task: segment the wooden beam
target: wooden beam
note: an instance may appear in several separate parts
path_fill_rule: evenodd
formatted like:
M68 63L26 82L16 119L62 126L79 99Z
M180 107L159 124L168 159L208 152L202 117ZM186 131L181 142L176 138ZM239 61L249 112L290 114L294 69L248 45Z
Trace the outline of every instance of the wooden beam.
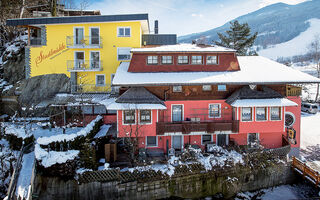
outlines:
M28 46L30 46L30 27L28 25Z

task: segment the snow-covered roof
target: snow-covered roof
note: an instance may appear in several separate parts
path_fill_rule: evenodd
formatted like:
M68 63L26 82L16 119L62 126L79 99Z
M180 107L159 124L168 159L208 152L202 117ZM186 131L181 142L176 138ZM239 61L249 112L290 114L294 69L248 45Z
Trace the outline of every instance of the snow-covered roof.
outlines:
M262 107L281 106L297 106L298 104L292 101L285 98L277 98L273 99L241 99L234 101L231 105L231 106L236 107Z
M131 52L235 52L235 50L233 49L228 48L215 45L214 46L202 45L193 44L181 43L182 44L170 45L165 45L156 47L136 48L131 49Z
M152 110L153 109L157 109L162 110L167 109L166 106L165 106L161 104L139 104L121 103L113 103L107 106L106 105L107 110L133 110L138 109L136 110L144 109L148 109Z
M304 83L320 83L320 79L281 64L264 57L258 56L238 56L238 60L240 67L239 71L208 72L143 72L139 73L135 72L128 72L129 62L122 62L118 68L112 84L116 86L137 86L160 85L186 85L209 84L263 84Z

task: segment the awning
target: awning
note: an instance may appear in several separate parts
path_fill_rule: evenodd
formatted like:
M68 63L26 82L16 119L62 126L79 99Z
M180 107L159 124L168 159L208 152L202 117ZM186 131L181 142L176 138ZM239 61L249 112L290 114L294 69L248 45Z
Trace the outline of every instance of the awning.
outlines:
M273 99L242 99L234 101L231 105L231 106L236 107L263 107L282 106L297 106L298 104L292 101L285 98L277 98Z
M107 110L133 110L150 109L148 110L156 109L163 110L167 109L166 106L165 106L161 104L138 104L120 103L113 103L107 106Z

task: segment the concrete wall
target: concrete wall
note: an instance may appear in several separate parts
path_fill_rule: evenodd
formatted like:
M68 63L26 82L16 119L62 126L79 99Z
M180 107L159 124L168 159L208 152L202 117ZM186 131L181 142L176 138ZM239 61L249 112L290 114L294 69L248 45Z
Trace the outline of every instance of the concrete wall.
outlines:
M71 180L65 181L56 177L43 177L37 174L34 187L34 194L41 199L61 200L82 199L88 200L99 199L155 199L166 198L172 196L186 198L198 198L211 196L220 193L226 198L232 197L237 193L243 191L251 191L283 184L293 183L297 178L290 168L290 165L279 164L262 169L235 168L218 172L204 173L186 176L177 177L169 179L141 183L135 182L122 183L114 181L112 182L94 182L82 184L78 184L76 180Z

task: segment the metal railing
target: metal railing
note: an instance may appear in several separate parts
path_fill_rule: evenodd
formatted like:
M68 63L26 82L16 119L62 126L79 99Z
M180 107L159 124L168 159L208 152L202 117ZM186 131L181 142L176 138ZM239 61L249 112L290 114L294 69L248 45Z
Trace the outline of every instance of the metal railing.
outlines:
M68 60L67 63L67 69L69 72L73 72L90 71L102 71L102 62L101 60L97 61L93 60Z
M74 36L67 36L66 41L67 47L70 48L102 48L102 37L98 36L84 36L80 37Z
M289 85L287 85L286 88L286 96L301 96L302 92L302 88L297 86Z
M80 84L78 85L72 85L72 91L76 93L110 93L111 91L111 85L103 85L87 84Z
M30 38L30 41L29 45L32 46L38 46L43 45L41 43L42 39L40 38Z

